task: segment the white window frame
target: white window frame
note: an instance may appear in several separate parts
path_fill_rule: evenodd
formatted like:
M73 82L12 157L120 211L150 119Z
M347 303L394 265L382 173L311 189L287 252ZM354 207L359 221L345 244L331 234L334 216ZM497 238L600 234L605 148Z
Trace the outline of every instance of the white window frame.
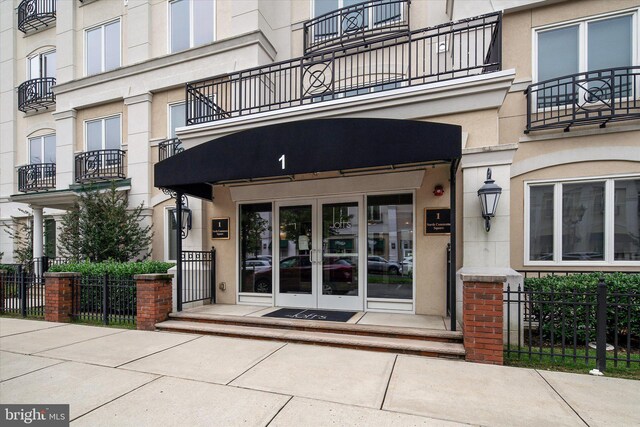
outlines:
M404 18L405 13L401 3L399 3L400 7L400 19L387 21L383 24L375 24L374 19L374 14L370 13L368 18L368 22L366 26L371 29L384 27L391 23L397 22L401 22ZM315 6L316 0L310 0L310 13L311 19L315 19L317 17L315 14ZM338 0L338 8L331 11L332 12L344 8L344 0ZM341 28L338 28L338 33L337 37L341 36ZM363 2L364 3L370 3L371 0Z
M591 177L524 181L524 253L523 266L554 266L573 267L580 266L584 267L601 266L640 266L640 261L614 261L615 215L615 181L625 180L640 179L640 174L622 174L621 175L599 176ZM605 182L604 247L604 261L577 260L562 261L562 184L588 183L589 182ZM530 187L535 186L544 186L554 185L553 216L553 260L546 261L530 260Z
M186 101L177 101L179 102L175 102L169 103L167 105L167 128L166 139L168 139L172 138L171 134L172 128L171 130L172 120L172 114L171 112L173 107L180 105L184 105L185 107L185 126L186 124L186 105L187 105Z
M105 27L116 22L119 22L119 41L118 45L119 51L119 65L115 69L122 67L122 21L119 16L118 18L109 20L85 29L83 38L84 40L84 50L83 48L84 59L83 63L85 76L90 76L95 75L113 70L114 69L105 70L105 57L106 53L105 44ZM93 74L88 74L88 55L87 51L88 47L88 33L101 27L101 46L102 50L100 71Z
M26 76L27 80L30 80L44 77L42 71L42 56L53 53L55 55L57 54L56 49L49 49L44 51L32 54L26 58ZM30 61L37 57L38 57L40 62L39 69L39 76L35 77L31 75L31 66ZM57 70L54 70L54 79Z
M50 136L56 136L55 132L45 134L36 136L27 137L27 154L28 164L31 165L35 163L31 163L31 140L34 139L38 139L38 137L41 141L40 147L41 155L41 159L44 161L44 138ZM57 145L57 138L56 140L56 147ZM45 164L44 162L42 163L39 164Z
M583 18L547 25L532 28L532 79L533 83L538 82L538 34L544 32L568 27L578 25L579 53L578 51L579 61L578 73L583 73L588 71L588 45L588 31L587 29L588 23L602 20L631 15L632 17L632 66L637 66L640 58L640 33L638 16L640 12L640 7L630 9L592 16L587 18Z
M181 0L189 2L189 47L185 49L174 52L171 46L172 27L171 16L171 4L176 2L178 0L169 0L167 3L167 21L168 25L167 38L167 52L170 54L181 52L197 47L206 45L206 44L194 46L193 19L193 9L192 5L194 0ZM216 23L217 11L217 0L205 0L213 2L213 14L212 18L213 30L213 38L211 44L217 40L217 27Z
M123 146L122 129L122 113L116 114L94 118L84 120L83 124L84 130L84 151L86 152L90 151L88 148L88 143L87 124L90 122L101 121L101 146L100 150L105 150L106 138L106 131L105 120L117 117L119 120L119 130L118 134L119 138L119 148L121 151Z

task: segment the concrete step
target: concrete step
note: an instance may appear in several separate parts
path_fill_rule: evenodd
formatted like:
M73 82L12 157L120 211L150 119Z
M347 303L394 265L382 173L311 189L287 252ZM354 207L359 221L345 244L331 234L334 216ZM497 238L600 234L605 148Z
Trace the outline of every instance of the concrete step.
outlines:
M183 320L170 320L156 324L157 329L165 331L227 336L233 337L272 340L299 343L340 347L374 351L391 352L436 357L457 358L464 358L465 352L463 345L459 343L440 342L422 339L399 338L313 331L305 330L286 329L275 327L259 327L243 325L203 322L194 322Z
M220 315L201 313L178 312L169 314L170 320L222 324L268 328L274 328L327 333L346 334L368 336L422 340L427 340L439 342L461 343L463 338L462 332L420 328L396 327L377 325L361 325L351 323L278 318L243 316Z

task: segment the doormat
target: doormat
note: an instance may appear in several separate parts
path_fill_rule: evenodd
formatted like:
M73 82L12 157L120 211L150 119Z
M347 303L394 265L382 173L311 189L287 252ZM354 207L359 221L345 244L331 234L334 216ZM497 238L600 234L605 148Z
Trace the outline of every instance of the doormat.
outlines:
M356 312L348 311L314 310L316 309L297 309L283 308L263 315L262 317L269 317L293 319L306 320L335 321L333 322L346 322L357 313Z

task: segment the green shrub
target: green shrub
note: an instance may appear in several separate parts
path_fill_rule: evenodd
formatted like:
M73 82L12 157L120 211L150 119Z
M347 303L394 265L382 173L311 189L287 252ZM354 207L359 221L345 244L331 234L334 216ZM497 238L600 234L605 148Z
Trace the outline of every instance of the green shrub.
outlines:
M530 312L540 323L541 331L541 339L543 343L550 343L552 333L554 345L561 345L563 333L566 345L573 345L575 327L577 344L582 345L596 340L596 319L597 287L600 277L604 277L607 288L607 341L613 344L617 330L619 344L625 343L628 337L635 343L640 337L640 274L608 273L595 272L593 273L577 274L566 276L549 276L538 278L527 278L524 282L524 290L533 292L530 297L531 301Z
M129 278L137 274L159 274L166 273L168 269L174 266L174 263L149 260L141 262L130 262L126 263L109 261L97 263L85 262L60 264L51 266L49 272L76 272L80 273L84 276L102 276L106 274L115 278Z
M0 264L0 270L3 270L8 273L17 271L16 270L16 266L15 265L5 264Z

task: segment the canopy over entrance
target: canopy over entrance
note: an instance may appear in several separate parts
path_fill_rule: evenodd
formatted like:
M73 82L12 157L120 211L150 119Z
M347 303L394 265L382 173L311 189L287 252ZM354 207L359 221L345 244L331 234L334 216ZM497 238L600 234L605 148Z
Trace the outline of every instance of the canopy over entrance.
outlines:
M406 120L345 118L341 119L323 119L291 122L252 129L225 136L184 151L155 165L155 186L209 200L211 196L210 185L227 181L267 178L317 172L360 169L440 161L452 162L461 157L461 126Z

